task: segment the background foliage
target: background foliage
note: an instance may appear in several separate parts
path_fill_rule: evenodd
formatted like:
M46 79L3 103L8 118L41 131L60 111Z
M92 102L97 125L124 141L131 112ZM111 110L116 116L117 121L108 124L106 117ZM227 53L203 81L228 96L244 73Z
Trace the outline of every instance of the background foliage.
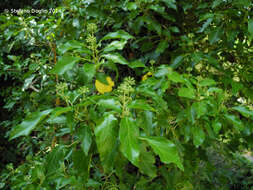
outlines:
M252 149L253 115L252 107L253 91L252 43L253 35L253 6L250 0L181 1L169 0L120 0L60 1L56 3L42 0L27 4L3 5L10 11L0 14L0 75L2 83L1 88L1 137L0 153L5 156L1 159L1 180L0 187L4 189L141 189L227 189L252 189L252 163L242 158L240 152ZM37 13L25 13L11 14L11 9L36 9Z

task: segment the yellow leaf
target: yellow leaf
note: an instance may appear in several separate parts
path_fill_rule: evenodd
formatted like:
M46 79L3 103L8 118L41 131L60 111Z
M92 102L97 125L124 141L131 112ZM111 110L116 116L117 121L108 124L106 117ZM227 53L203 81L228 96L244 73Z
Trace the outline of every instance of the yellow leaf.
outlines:
M114 83L110 77L108 77L110 76L106 77L106 79L108 83L108 85L100 82L101 81L96 80L95 82L95 86L99 93L104 94L106 92L111 92L112 90L113 85L114 87Z
M142 81L144 81L149 77L147 76L151 76L154 75L150 72L146 73L142 78Z

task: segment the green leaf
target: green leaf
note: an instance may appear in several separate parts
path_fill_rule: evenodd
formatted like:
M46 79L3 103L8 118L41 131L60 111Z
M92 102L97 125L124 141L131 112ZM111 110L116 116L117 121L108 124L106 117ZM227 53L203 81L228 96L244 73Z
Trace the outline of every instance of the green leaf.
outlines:
M127 42L128 41L114 41L112 42L106 46L103 50L104 52L108 52L116 50L122 50Z
M153 75L156 77L161 77L166 76L169 72L170 71L168 66L166 65L162 65L158 67L158 71Z
M193 89L191 88L181 87L178 92L178 94L180 97L184 97L192 99L195 99L195 93Z
M110 99L102 99L98 101L98 105L99 105L107 109L111 109L119 113L121 112L120 102L116 101L116 100L112 98Z
M178 154L177 148L173 142L163 137L153 136L155 137L139 137L139 139L147 141L148 143L152 148L155 153L160 156L161 161L167 164L172 163L176 164L182 171L184 171L184 167L183 167L182 163Z
M235 128L236 128L236 130L242 131L244 128L244 126L241 120L237 117L235 115L225 114L225 118L232 123Z
M79 129L78 127L77 134L78 138L81 143L81 147L86 156L88 156L88 154L92 141L92 132L90 128L90 127L83 125L81 125Z
M202 86L211 86L216 85L216 82L212 79L207 78L205 79L201 81L200 81L199 85Z
M193 106L196 111L197 115L197 118L199 118L207 113L207 106L206 102L200 101L202 102L194 102L192 106Z
M208 36L208 38L210 42L210 44L213 44L220 40L220 38L222 34L222 29L221 28L217 28L212 31L211 32Z
M181 31L177 28L179 27L174 26L173 27L169 27L170 30L175 33L179 33Z
M179 65L180 67L180 65L182 62L184 58L184 56L182 55L180 55L175 58L170 66L171 67L174 69L176 69Z
M81 59L77 57L67 56L69 55L63 55L65 56L61 57L55 66L51 71L51 74L57 74L61 75L65 73L66 71L71 70L75 63L79 61Z
M126 40L133 39L134 37L128 33L123 30L119 30L119 31L109 33L105 36L103 37L101 41L103 40L114 39L122 39Z
M203 33L205 29L210 25L213 20L213 18L208 18L206 22L203 24L201 28L198 32L202 33L202 31Z
M139 167L141 172L147 175L152 178L156 177L157 176L156 172L157 172L155 164L154 166L155 162L155 158L152 152L147 151L145 147L144 147L141 152L140 157L139 166L137 167Z
M11 130L10 136L10 140L14 139L20 136L25 136L29 135L32 130L44 119L45 119L46 116L54 110L52 109L48 109L50 110L44 110L46 111L32 113L32 114L27 116L23 122L19 125L15 127Z
M60 165L64 160L64 148L62 146L58 146L56 147L47 155L45 163L45 168L47 172L47 175L52 175L54 173L59 172L57 171L60 167Z
M72 111L72 107L58 107L54 109L53 109L51 113L51 115L49 119L53 119L61 115L70 111Z
M183 76L178 73L174 71L170 71L172 72L169 72L167 76L169 80L170 80L176 83L185 83L185 81L183 77Z
M89 164L90 160L90 156L86 156L81 150L74 150L72 154L73 165L74 167L78 173L78 175L82 175L83 176L84 174L86 181L88 178L89 174L90 162Z
M252 18L248 20L248 30L251 35L252 39L253 37L253 18Z
M85 63L83 66L86 77L87 75L88 81L92 80L92 79L94 76L96 72L96 65L95 64L91 64Z
M241 106L236 106L231 109L235 110L239 112L245 117L250 118L248 117L253 116L253 110L249 110L247 107Z
M152 107L148 104L147 104L145 100L136 100L132 101L129 105L127 105L128 108L139 109L151 111L154 111L154 108Z
M196 147L199 147L202 143L203 145L203 143L205 139L205 133L202 128L198 126L195 126L190 129L192 129L193 141L193 142Z
M169 9L170 8L177 10L176 1L174 0L160 0L163 1Z
M98 153L99 151L100 158L103 164L103 166L106 172L110 171L112 169L114 161L116 150L115 152L115 148L117 145L117 131L116 127L118 122L117 123L117 118L112 114L108 114L104 116L103 120L100 124L96 126L95 130L96 142L98 149Z
M84 48L84 44L80 42L73 40L67 42L66 43L61 45L58 47L58 51L62 54L63 54L68 51L71 50L76 49L80 49Z
M128 63L126 59L124 57L117 53L113 53L109 54L105 54L101 56L115 63L119 63L124 65L128 65Z
M168 45L168 40L164 40L160 41L160 42L157 47L155 51L157 53L163 53L164 52L167 47L168 49L169 43Z
M131 10L136 10L138 7L136 3L134 2L128 2L127 5L126 5L128 10L133 11Z
M136 68L140 68L141 67L145 68L146 67L144 63L141 61L138 60L130 62L128 66L133 69Z
M213 121L212 126L213 128L215 133L218 134L219 134L220 129L221 131L222 125L219 121Z
M138 140L139 134L139 129L136 125L135 122L132 118L128 117L125 117L121 119L120 126L119 134L120 144L120 149L122 153L130 162L136 166L138 166L139 161L140 149Z

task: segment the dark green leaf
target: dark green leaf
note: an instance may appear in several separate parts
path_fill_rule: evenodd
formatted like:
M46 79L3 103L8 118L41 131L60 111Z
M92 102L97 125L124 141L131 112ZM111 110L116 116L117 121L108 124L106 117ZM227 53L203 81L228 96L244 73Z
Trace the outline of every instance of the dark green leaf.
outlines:
M81 59L77 57L74 57L66 55L62 57L61 57L55 66L51 71L51 74L57 74L61 75L65 73L66 71L71 70L75 63L79 61Z
M247 107L241 106L236 106L231 109L233 109L239 112L244 116L248 118L251 116L252 118L253 114L253 110L249 110Z
M103 120L100 124L96 126L95 131L96 141L101 160L103 164L103 166L106 172L110 171L112 169L116 153L115 148L117 145L117 128L116 130L117 124L117 118L112 114L108 114L104 116Z
M25 136L29 135L32 130L50 113L54 110L52 109L48 109L50 110L44 110L46 111L32 113L32 114L27 116L23 122L19 125L13 128L10 134L10 140L11 140L20 136Z
M147 141L154 151L160 157L161 161L167 164L172 163L176 164L183 172L184 168L178 154L177 148L174 143L167 139L163 137L153 136L155 137L139 137L139 139Z
M77 134L78 138L81 143L81 147L86 156L88 156L88 154L92 141L92 132L90 128L90 127L83 125L81 125L79 129L78 127Z

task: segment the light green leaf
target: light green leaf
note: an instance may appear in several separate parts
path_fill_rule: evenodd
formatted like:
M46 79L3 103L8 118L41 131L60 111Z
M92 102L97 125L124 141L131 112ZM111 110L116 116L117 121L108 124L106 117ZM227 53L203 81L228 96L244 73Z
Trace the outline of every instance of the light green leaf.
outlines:
M212 79L207 78L205 79L201 81L200 81L199 85L202 86L212 86L216 84L216 82Z
M65 73L66 71L71 70L75 63L79 61L81 59L77 57L74 57L66 55L62 57L61 57L55 66L51 71L51 74L57 74L61 75Z
M184 97L192 99L195 99L195 94L194 89L191 88L181 87L178 92L178 94L180 97Z
M98 105L99 105L105 108L110 109L111 109L117 112L121 112L120 102L116 101L116 100L112 98L110 99L102 99L98 101Z
M128 40L134 38L133 36L123 30L119 30L119 31L109 33L105 36L103 37L101 41L103 40L114 39L121 39Z
M222 124L218 121L213 121L212 126L214 130L215 133L218 134L222 127Z
M106 52L108 52L116 50L122 50L127 42L128 41L114 41L112 42L105 47L103 51Z
M10 140L11 140L20 136L25 136L29 135L32 130L50 113L51 113L53 109L48 109L50 110L44 110L46 111L32 113L32 114L27 116L23 122L19 125L15 127L11 130L10 136Z
M138 166L139 161L140 149L138 141L139 133L139 129L136 125L134 120L132 118L128 117L123 117L120 124L119 138L120 140L120 149L122 153L130 162L136 166Z
M92 79L94 76L96 72L96 65L95 64L91 64L85 63L83 66L86 77L87 75L88 81L92 80Z
M104 116L103 120L100 124L96 126L95 130L96 142L98 149L98 153L99 151L100 158L103 164L103 166L106 172L111 170L113 166L115 155L116 151L114 150L117 144L117 132L116 128L118 121L117 123L117 118L112 114L106 114L108 115Z
M204 142L205 138L205 133L202 128L198 126L195 126L191 128L193 137L193 142L196 147L198 147Z
M161 161L167 164L172 163L176 164L183 172L184 168L178 154L177 148L173 142L163 137L153 136L155 137L139 137L139 139L147 141L148 143L152 148L155 153L160 156Z
M247 107L241 106L236 106L231 109L233 109L239 112L244 116L248 118L251 116L253 116L253 110L249 110Z
M244 128L244 126L241 120L237 117L235 115L225 114L225 118L232 123L235 128L236 128L236 130L242 131Z
M105 54L101 56L104 57L109 60L115 63L119 63L124 65L128 65L128 63L126 59L124 57L117 53L113 53L109 54Z
M127 5L126 5L128 10L133 11L131 10L136 10L138 8L136 3L134 2L128 2Z
M183 76L178 73L174 71L170 71L172 72L169 72L167 76L169 80L170 80L176 83L185 83L185 81L183 77Z
M129 105L127 105L128 108L139 109L151 111L154 111L154 108L152 107L148 104L147 104L145 100L136 100L132 101Z

